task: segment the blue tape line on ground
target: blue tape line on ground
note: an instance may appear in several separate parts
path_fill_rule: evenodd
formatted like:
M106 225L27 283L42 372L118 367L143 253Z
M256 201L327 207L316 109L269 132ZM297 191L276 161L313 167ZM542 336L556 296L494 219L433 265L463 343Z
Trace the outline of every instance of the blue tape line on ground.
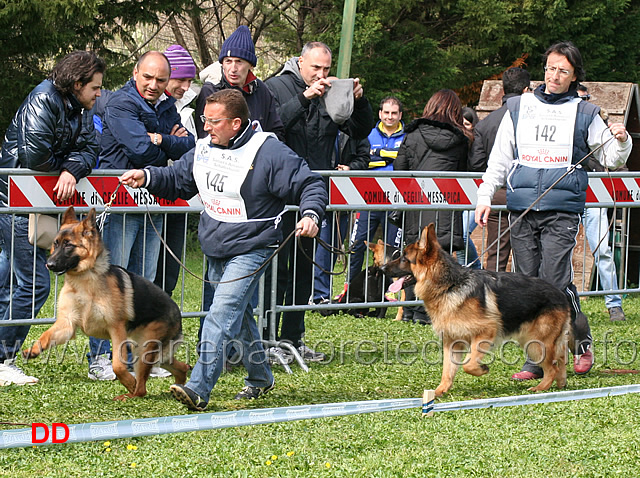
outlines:
M415 399L394 399L338 403L262 409L137 419L130 420L69 425L69 437L66 443L75 443L100 440L108 440L173 433L199 431L250 425L267 424L308 419L417 408L424 406L420 397ZM447 402L434 404L433 412L463 410L557 402L615 396L631 393L640 393L640 384L633 385L582 390L494 398L457 402ZM33 444L32 439L32 429L6 430L0 432L0 449L53 444L49 427L49 438L46 442ZM36 431L36 440L43 438L44 430Z

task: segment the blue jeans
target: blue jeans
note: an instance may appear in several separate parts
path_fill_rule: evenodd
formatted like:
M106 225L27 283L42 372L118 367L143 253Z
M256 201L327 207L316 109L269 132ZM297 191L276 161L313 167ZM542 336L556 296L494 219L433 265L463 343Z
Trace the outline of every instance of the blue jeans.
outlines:
M608 238L609 230L608 231L609 220L606 208L587 208L582 218L587 239L597 265L599 281L602 290L609 290L618 289L617 273L616 268ZM610 294L605 296L605 304L607 308L618 307L622 307L622 299L620 295L614 295Z
M214 293L212 304L205 318L201 341L199 345L199 358L194 367L189 380L186 386L208 401L212 390L222 372L228 346L233 343L234 347L242 356L242 362L249 375L245 379L245 385L262 388L271 385L274 380L261 340L261 336L254 318L251 302L258 284L261 273L233 282L213 285ZM208 257L209 271L208 280L213 281L227 281L244 276L258 269L270 256L274 251L269 248L262 248L240 255L225 259L216 259Z
M352 280L362 269L364 261L364 255L367 248L365 241L372 242L376 230L380 224L383 229L383 235L386 231L386 242L396 248L401 248L402 231L394 225L387 221L387 211L362 211L358 213L358 218L355 222L351 240L351 245L352 253L350 261L348 281Z
M465 210L463 213L463 237L465 244L465 248L460 251L456 251L457 260L460 265L465 266L473 262L472 269L481 269L481 261L475 259L478 259L478 254L475 245L471 239L471 235L477 226L475 221L474 212Z
M102 235L106 247L110 253L110 263L122 267L151 281L155 278L161 242L149 220L147 214L110 214L106 218ZM89 344L90 351L87 355L90 364L96 356L110 353L111 347L109 341L90 337ZM163 214L150 214L158 232L162 233L163 223Z
M34 255L34 246L28 243L28 218L15 215L15 225L12 233L12 215L0 213L0 320L18 320L35 318L46 301L50 291L50 279L49 272L46 266L46 253L43 249L35 248L35 259ZM0 362L9 359L13 359L18 353L29 332L30 326L0 327ZM13 269L11 274L11 265Z
M327 243L338 249L343 244L339 244L338 237L344 242L346 236L349 218L350 213L340 212L334 212L325 216L321 226L319 237ZM332 295L331 286L331 276L323 271L318 267L314 267L314 287L313 298L315 302L324 299L331 299ZM321 266L325 271L332 271L337 258L337 254L333 253L318 245L316 248L315 262ZM336 227L336 222L335 215L338 215L338 227Z

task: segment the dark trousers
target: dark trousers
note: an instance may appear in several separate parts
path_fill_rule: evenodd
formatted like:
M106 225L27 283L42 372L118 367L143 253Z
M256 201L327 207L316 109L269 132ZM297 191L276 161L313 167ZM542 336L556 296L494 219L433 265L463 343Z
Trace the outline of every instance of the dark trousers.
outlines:
M315 244L313 238L301 237L297 240L294 236L278 254L278 268L276 289L277 303L287 305L304 305L308 304L312 289L313 265L302 252L299 248L303 248L308 257L313 258ZM305 329L304 319L305 311L290 311L283 314L282 319L279 313L276 318L276 333L279 340L288 341L296 346L300 344L304 335ZM282 216L282 223L283 239L286 239L295 228L298 219L296 211L289 211ZM271 265L265 273L265 302L263 310L270 310L271 288ZM264 339L268 338L269 326L263 334ZM269 314L267 319L272 320L273 314Z
M527 275L542 278L564 292L569 300L571 313L571 325L575 340L568 345L574 355L581 355L592 345L592 339L587 317L582 313L576 287L572 282L572 254L575 246L581 218L581 214L550 211L529 211L511 230L511 244L517 271ZM540 367L527 361L522 369L542 375ZM511 223L521 214L512 212L510 218Z
M163 245L161 246L159 255L154 283L171 295L177 283L178 278L180 274L180 266ZM187 218L185 214L166 214L164 224L165 224L164 237L168 246L179 259L182 260L182 254L184 246Z

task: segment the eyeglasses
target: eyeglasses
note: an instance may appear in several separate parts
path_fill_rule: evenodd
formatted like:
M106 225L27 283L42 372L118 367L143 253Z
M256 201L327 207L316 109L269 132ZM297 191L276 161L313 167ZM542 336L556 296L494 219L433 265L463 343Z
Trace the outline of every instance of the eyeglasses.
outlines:
M579 95L579 98L583 100L588 101L591 99L591 95L590 94L587 94L583 95Z
M571 75L571 71L564 69L557 68L559 67L551 66L549 67L545 66L544 69L545 72L550 74L554 76L557 71L560 75L560 76L567 77Z
M200 118L202 122L211 126L213 126L219 122L225 120L230 120L234 118L228 118L212 119L206 118L206 116L201 114Z

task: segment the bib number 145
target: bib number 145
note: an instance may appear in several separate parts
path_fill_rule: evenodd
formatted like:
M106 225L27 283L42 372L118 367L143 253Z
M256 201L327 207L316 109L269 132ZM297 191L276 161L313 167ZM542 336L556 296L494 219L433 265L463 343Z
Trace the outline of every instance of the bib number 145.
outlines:
M227 177L228 176L217 173L211 177L211 172L207 172L206 177L207 175L207 182L208 188L220 193L224 192L224 182Z

